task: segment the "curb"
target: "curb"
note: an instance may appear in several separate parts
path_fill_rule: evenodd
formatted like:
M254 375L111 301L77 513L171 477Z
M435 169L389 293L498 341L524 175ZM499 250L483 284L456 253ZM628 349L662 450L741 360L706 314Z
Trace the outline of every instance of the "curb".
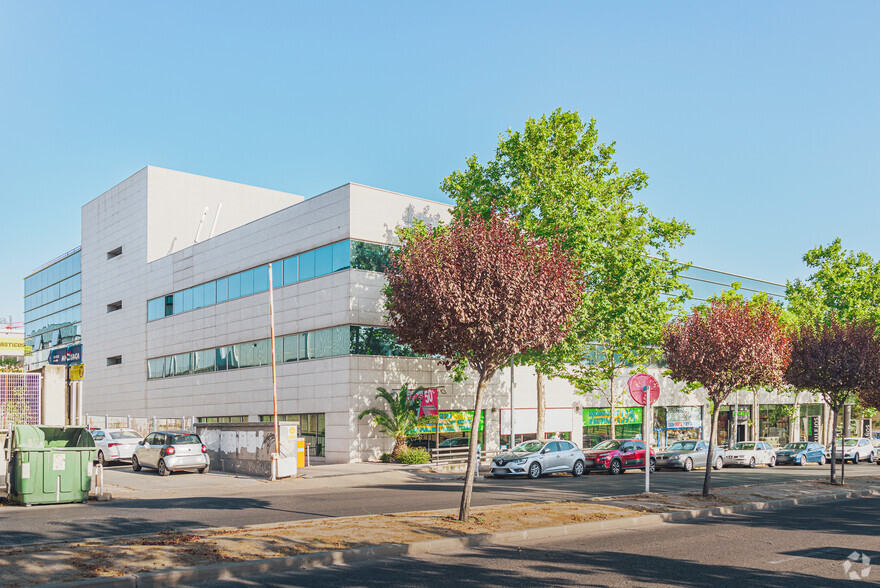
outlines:
M272 558L105 578L92 578L70 582L47 584L41 586L53 588L89 586L98 586L110 588L151 588L188 583L217 581L270 573L341 565L400 556L445 552L463 548L505 543L516 540L532 540L558 537L583 535L591 532L700 519L749 512L769 510L869 496L880 496L880 490L865 490L818 495L695 510L660 513L551 527L544 527L405 543L372 546L329 552L321 552L288 557Z

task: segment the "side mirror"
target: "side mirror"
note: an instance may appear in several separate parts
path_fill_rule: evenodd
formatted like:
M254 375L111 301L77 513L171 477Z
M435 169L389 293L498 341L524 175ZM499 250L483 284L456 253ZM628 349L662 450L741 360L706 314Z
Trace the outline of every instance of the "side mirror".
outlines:
M549 453L549 447L545 447L541 450L541 454L545 454Z

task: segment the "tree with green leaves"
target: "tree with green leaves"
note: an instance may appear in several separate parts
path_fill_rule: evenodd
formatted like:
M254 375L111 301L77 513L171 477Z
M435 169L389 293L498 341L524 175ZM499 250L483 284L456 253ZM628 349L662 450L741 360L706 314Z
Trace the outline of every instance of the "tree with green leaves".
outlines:
M426 419L418 415L420 404L420 399L417 395L423 390L423 386L410 390L405 382L396 394L381 387L377 387L378 393L374 399L385 401L388 407L387 411L375 407L366 409L359 414L359 419L370 416L382 432L395 439L395 445L392 451L392 456L396 458L401 452L407 449L407 438L414 429L424 423Z
M557 244L582 266L586 282L573 327L564 341L547 350L522 354L516 358L517 363L534 365L537 373L538 415L544 414L543 376L566 377L583 393L604 389L623 365L646 364L659 341L664 325L689 292L678 276L686 268L673 259L670 252L693 232L685 222L657 218L633 196L647 185L647 175L638 169L622 173L614 160L615 144L599 143L596 121L583 122L579 114L558 109L547 116L527 119L523 132L509 130L499 138L494 159L482 165L475 155L468 159L465 170L457 170L444 179L440 187L455 203L454 215L461 218L476 214L485 216L502 211L527 232ZM589 363L596 344L606 351L600 364ZM543 420L539 415L538 432L543 435ZM609 394L613 423L614 398Z
M450 225L401 232L402 247L393 254L386 272L387 284L385 290L389 324L401 343L408 345L417 353L437 357L447 369L462 371L467 365L477 376L466 474L459 514L460 521L467 521L477 466L476 457L483 397L488 381L517 354L547 349L561 341L566 335L571 315L580 301L583 282L579 266L557 245L530 234L502 214L490 214L488 219L475 215L455 217Z

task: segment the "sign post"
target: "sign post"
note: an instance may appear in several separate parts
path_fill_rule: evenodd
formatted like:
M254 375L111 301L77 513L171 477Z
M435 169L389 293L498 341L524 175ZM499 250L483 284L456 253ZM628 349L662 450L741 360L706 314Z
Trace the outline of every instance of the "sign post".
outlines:
M631 396L637 404L644 406L644 418L643 418L645 430L644 440L645 446L644 458L645 482L645 493L650 492L650 462L652 423L652 405L656 402L659 397L659 385L656 379L649 375L644 373L639 373L629 378L628 383L628 388Z

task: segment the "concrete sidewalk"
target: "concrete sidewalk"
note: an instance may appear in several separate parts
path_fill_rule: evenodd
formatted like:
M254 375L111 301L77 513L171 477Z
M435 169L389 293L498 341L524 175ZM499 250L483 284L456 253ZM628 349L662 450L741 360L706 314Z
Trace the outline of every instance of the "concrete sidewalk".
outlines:
M576 535L610 529L628 528L735 513L743 513L864 496L878 496L878 477L866 476L853 481L849 488L833 487L820 480L794 485L742 486L719 489L708 500L693 493L634 495L574 502L524 503L473 509L472 520L466 524L458 522L452 510L348 517L186 532L170 532L64 544L9 548L0 551L3 579L24 586L42 582L75 581L65 585L162 586L205 582L247 574L339 564L393 556L451 550L486 544L527 541L539 538Z

